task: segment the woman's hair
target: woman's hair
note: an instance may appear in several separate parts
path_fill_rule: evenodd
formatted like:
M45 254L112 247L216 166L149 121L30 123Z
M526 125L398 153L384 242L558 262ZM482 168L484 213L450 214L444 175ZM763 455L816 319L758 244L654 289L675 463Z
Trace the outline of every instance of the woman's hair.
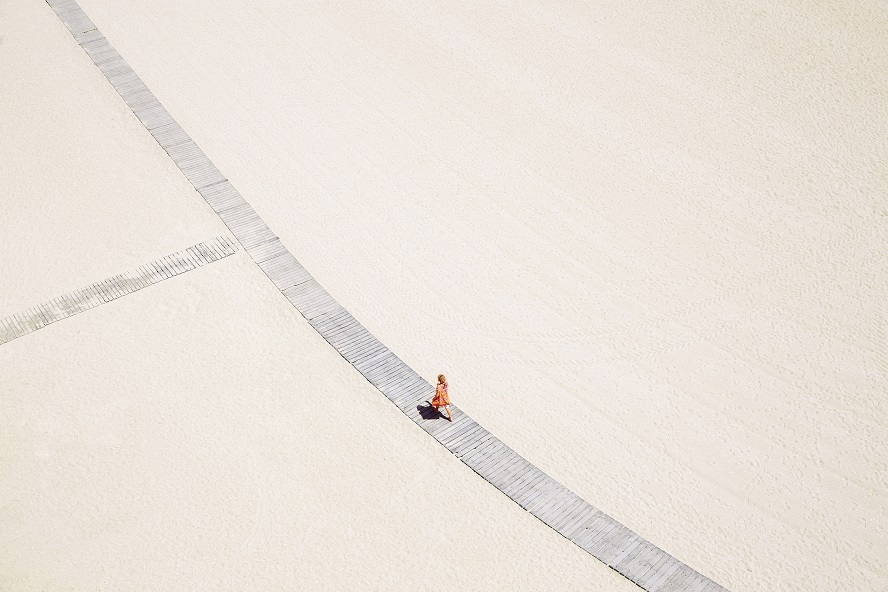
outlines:
M439 383L446 385L447 385L447 380L445 375L441 374L439 374L437 378Z

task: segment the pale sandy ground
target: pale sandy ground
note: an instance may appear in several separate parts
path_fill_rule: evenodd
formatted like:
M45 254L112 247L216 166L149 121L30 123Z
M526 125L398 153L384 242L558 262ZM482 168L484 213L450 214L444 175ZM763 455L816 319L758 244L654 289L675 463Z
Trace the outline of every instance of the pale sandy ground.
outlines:
M49 18L55 15L39 2L17 0L0 2L0 221L0 260L3 272L0 281L0 318L48 299L227 232L225 228L115 92L74 39Z
M0 570L1 590L492 590L632 590L638 588L518 508L405 418L315 333L243 252L54 325L0 347L3 405Z
M448 371L458 403L505 441L588 499L732 590L888 590L888 410L886 406L888 259L888 147L888 19L882 2L558 2L525 0L507 3L404 1L247 4L230 0L192 2L84 0L82 5L160 99L316 277L382 340L424 375Z
M636 587L514 505L405 418L314 332L244 253L161 283L0 346L0 591L190 590L390 590L553 589L630 591ZM2 208L3 311L29 305L219 234L224 228L156 147L43 2L16 0L0 10L4 133L0 138L0 169L6 184Z

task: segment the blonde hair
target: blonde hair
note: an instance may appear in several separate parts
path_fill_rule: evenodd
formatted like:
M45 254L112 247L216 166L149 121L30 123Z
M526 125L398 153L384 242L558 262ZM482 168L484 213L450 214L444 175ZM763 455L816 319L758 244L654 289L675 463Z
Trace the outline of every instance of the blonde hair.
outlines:
M438 379L438 383L443 384L446 386L447 384L447 380L445 375L441 374L439 374L437 378Z

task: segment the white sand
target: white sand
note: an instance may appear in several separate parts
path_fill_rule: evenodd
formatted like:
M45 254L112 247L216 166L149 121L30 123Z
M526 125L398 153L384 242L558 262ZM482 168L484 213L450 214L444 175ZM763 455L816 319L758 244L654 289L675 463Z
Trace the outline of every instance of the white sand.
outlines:
M0 318L46 300L227 232L225 228L124 103L46 4L18 0L0 4L0 183L3 197L0 201L0 257L3 273L0 295Z
M762 3L717 7L672 3L597 3L595 9L531 1L479 8L476 3L374 2L372 11L348 4L82 1L82 6L181 124L322 283L374 333L422 374L447 370L458 404L521 453L610 514L732 590L888 589L888 412L883 401L888 371L888 20L880 3L826 6ZM343 398L324 397L334 433L315 452L344 467L373 465L374 472L356 474L296 457L274 457L289 417L268 434L226 416L212 391L187 414L188 427L145 433L178 452L177 436L200 444L193 457L170 461L182 491L168 494L153 485L166 511L135 505L139 526L155 519L138 546L126 524L119 527L129 563L94 571L108 580L183 584L189 573L226 573L213 563L245 540L259 541L254 566L284 583L311 576L330 584L407 587L626 589L626 583L508 503L388 407L299 321L281 327L266 285L253 309L236 299L246 297L224 280L226 300L203 303L183 287L159 303L146 290L119 323L151 325L149 304L162 308L167 328L130 344L123 352L162 351L144 373L138 363L121 364L114 387L83 379L87 391L115 394L126 383L143 406L130 412L131 424L146 418L158 396L174 404L221 373L249 402L302 400L294 394L315 387ZM4 367L26 368L0 386L18 398L72 379L30 366L41 347L80 356L78 375L98 372L104 360L48 332L74 330L61 322L1 350ZM231 509L265 499L243 485L207 492L196 466L219 476L246 473L292 522L268 520L253 540L242 536L248 510ZM461 527L420 511L441 488L459 495ZM326 479L372 496L361 512L339 512ZM311 380L270 393L267 374L293 368L299 350ZM429 571L405 540L424 557L444 540L461 575ZM200 226L202 208L179 180L178 188L153 180L197 211L168 217ZM290 526L335 521L331 539L315 544ZM139 481L122 484L104 507L125 514L127 491L139 490ZM434 480L390 487L393 478L434 466ZM206 565L175 563L183 548L207 547ZM146 249L170 230L135 223ZM268 483L244 441L268 451ZM163 386L149 369L177 363L174 380ZM151 160L144 135L124 160ZM34 434L16 439L18 462L29 457ZM200 354L200 343L224 344L218 362ZM38 547L27 559L68 557L53 547ZM91 331L115 332L103 306ZM313 435L315 409L292 408ZM286 365L274 372L244 342ZM220 422L240 439L213 441ZM384 437L343 441L387 425ZM229 315L234 328L212 327L212 318ZM166 465L147 466L148 477L170 471ZM412 566L418 587L399 579ZM95 508L78 497L71 509ZM257 403L254 426L265 426Z
M243 252L46 328L1 348L4 431L0 451L4 480L0 495L0 590L393 590L546 589L631 591L635 586L555 533L508 500L410 422L317 335Z
M85 9L180 122L318 279L381 339L425 375L448 371L458 401L470 414L553 475L663 547L732 589L881 590L888 588L888 410L885 405L888 260L888 147L888 21L882 3L858 1L835 9L823 4L752 2L712 5L688 2L508 3L380 2L247 5L229 0L205 2L83 0Z
M344 590L589 589L631 591L634 586L509 501L410 422L316 334L243 252L50 326L0 347L0 590ZM4 15L3 44L24 83L14 98L15 134L3 137L4 175L16 191L3 204L4 218L32 224L40 233L3 243L4 257L12 260L2 292L9 306L24 306L141 263L221 231L217 218L156 153L156 145L126 111L92 107L89 101L114 106L113 91L94 71L45 4L21 1ZM59 189L43 206L33 203L47 187ZM58 63L63 72L43 75L48 63ZM95 223L88 230L78 227L78 217ZM37 158L44 151L60 153L59 158ZM68 184L88 184L90 190L67 189ZM99 130L83 139L75 129Z

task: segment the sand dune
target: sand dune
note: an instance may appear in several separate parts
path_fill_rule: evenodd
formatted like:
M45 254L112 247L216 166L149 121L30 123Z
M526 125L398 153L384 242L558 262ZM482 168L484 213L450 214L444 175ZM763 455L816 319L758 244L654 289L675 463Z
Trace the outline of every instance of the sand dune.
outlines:
M405 361L427 376L447 370L461 406L531 461L630 527L732 590L881 590L887 586L888 414L882 400L888 371L886 179L880 167L887 159L888 23L880 5L864 2L841 8L746 2L732 6L601 2L586 6L523 2L509 6L388 1L360 8L350 3L195 3L82 1L84 9L175 117L323 285ZM616 590L626 584L562 541L548 541L540 524L526 525L535 538L474 563L469 552L453 563L466 568L466 580L423 579L424 585L539 588L553 576L556 590L580 583ZM417 487L425 496L464 473L420 437L395 462L431 463L442 479ZM525 516L494 495L478 512L503 516L502 528L518 528ZM427 554L440 541L438 528L416 520L402 523ZM203 229L199 198L182 189L195 214L169 210L170 217ZM371 587L402 580L381 567L367 576ZM407 560L389 547L373 557L403 569ZM348 392L364 392L346 368L334 372ZM164 232L166 218L138 233L149 244ZM476 531L459 531L446 540L452 548L468 544ZM143 139L123 139L138 157L152 152ZM372 490L376 482L337 472L332 476ZM335 362L312 349L312 373ZM513 561L537 576L515 575L498 563ZM182 296L174 296L168 314L180 321ZM348 554L340 565L364 565ZM460 487L484 488L467 477ZM241 489L231 500L252 499ZM272 337L256 335L255 348Z

